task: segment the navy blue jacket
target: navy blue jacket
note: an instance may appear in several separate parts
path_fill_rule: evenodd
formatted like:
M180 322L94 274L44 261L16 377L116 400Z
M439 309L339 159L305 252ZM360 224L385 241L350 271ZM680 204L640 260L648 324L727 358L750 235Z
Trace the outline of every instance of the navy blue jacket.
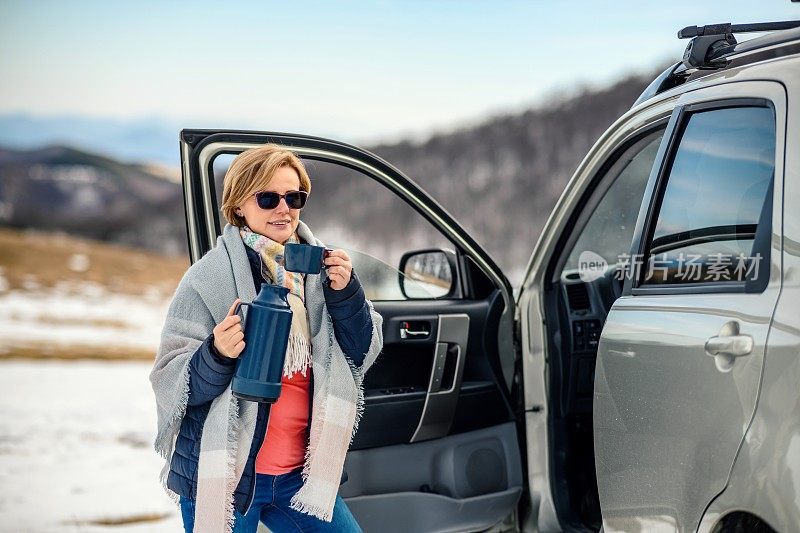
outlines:
M198 462L202 429L212 401L227 388L233 376L236 360L219 355L213 345L214 340L212 332L192 356L189 367L190 387L187 409L181 424L170 466L167 482L168 487L176 493L191 499L196 499ZM323 284L323 291L328 311L331 316L336 337L345 354L356 366L360 366L371 342L372 320L361 284L353 269L349 284L341 290L335 290L329 286L329 278ZM234 494L234 505L241 514L246 512L252 500L255 484L255 460L264 438L268 421L270 404L259 403L255 432L246 466ZM249 261L257 293L263 280L260 271L260 261L257 252L246 246ZM309 422L307 426L307 439L310 431L313 389L313 376L312 372L309 399ZM345 473L340 484L346 480Z

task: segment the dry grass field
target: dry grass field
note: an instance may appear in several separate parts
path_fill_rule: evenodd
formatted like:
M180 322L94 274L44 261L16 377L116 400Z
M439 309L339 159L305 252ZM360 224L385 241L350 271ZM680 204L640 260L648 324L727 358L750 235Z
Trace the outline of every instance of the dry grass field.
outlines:
M64 235L0 228L0 359L16 358L35 359L102 359L107 360L152 359L157 345L159 326L165 306L188 265L188 257L171 257Z
M133 295L143 295L155 289L163 294L171 294L189 264L188 257L165 257L154 253L117 246L61 234L56 234L0 228L0 272L8 285L2 291L62 287L66 289L92 283L103 287L110 292Z

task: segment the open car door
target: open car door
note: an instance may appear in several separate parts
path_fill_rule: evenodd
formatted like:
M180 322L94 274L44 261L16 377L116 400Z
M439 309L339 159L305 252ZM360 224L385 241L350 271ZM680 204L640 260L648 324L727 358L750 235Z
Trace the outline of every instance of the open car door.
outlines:
M242 151L272 142L293 150L307 164L313 189L301 217L327 246L347 249L366 293L383 319L384 350L365 377L365 410L344 466L348 479L339 489L364 531L450 531L481 530L509 517L514 518L525 480L511 384L517 358L514 337L514 300L508 280L469 234L430 196L391 165L366 151L338 142L305 136L271 133L201 130L183 130L180 139L186 218L192 263L214 246L224 224L219 212L225 163ZM426 260L438 258L448 272L425 279ZM405 266L401 271L397 258L402 252ZM415 255L410 245L427 249Z

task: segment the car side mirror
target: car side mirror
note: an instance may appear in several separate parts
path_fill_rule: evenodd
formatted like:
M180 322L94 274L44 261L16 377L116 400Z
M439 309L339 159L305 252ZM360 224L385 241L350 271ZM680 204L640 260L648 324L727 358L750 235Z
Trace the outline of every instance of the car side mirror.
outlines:
M453 295L456 289L455 276L456 269L455 252L438 249L428 249L406 252L401 258L399 268L399 284L403 296L409 299L421 299L440 298Z

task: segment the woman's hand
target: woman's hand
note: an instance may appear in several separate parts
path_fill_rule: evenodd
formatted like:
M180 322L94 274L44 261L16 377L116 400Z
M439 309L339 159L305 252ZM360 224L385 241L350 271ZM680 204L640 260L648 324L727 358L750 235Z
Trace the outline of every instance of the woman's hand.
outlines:
M327 275L330 280L330 286L336 290L341 290L347 286L351 278L352 266L351 260L345 251L341 249L336 249L331 251L324 260L325 265L327 265Z
M214 339L214 346L219 354L229 358L238 358L245 346L244 335L241 325L241 317L234 312L241 299L237 298L229 310L228 315L213 329Z

